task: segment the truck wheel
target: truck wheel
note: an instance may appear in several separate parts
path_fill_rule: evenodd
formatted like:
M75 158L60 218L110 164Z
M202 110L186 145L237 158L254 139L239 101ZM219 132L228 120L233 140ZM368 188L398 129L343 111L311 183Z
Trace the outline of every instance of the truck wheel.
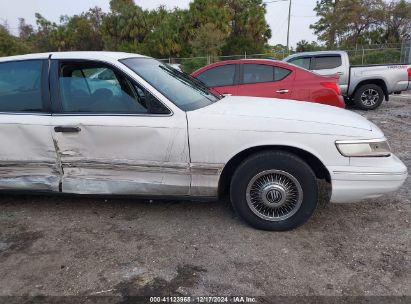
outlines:
M235 172L231 181L230 193L232 205L234 209L245 222L254 227L259 229L281 231L293 229L301 225L307 221L313 213L317 205L318 191L316 177L311 168L300 158L290 153L277 151L278 152L264 152L253 155L241 163Z
M377 108L380 106L384 99L384 93L382 89L377 85L373 84L366 84L357 89L354 95L354 100L355 104L359 109L366 110L372 110Z

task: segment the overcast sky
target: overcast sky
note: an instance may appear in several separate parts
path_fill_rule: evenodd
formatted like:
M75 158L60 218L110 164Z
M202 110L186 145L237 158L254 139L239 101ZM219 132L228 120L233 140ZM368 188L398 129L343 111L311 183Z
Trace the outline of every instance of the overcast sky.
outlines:
M69 15L78 14L87 10L91 7L98 6L105 11L109 11L109 0L11 0L0 0L0 23L7 22L14 34L18 25L18 18L21 17L25 18L27 22L34 25L35 21L34 15L37 11L47 19L58 22L61 15ZM290 36L290 43L293 47L299 41L303 39L311 41L317 38L309 28L310 24L314 23L317 19L313 10L316 0L292 0L292 12ZM269 42L272 44L280 43L286 45L286 39L288 12L288 1L274 0L264 0L267 2L276 1L278 2L267 3L267 13L266 18L272 30L272 37ZM161 5L165 5L170 9L175 7L188 8L189 0L135 0L135 3L146 9L154 9Z

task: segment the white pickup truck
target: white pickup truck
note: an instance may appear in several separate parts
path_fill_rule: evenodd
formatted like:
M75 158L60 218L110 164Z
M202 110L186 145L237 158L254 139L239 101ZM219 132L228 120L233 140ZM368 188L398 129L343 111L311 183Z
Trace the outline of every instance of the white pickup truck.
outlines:
M308 52L293 54L283 60L322 75L338 75L341 91L346 101L353 102L359 109L368 110L374 109L380 106L384 99L388 101L390 94L398 94L403 91L411 89L411 65L401 64L384 64L372 65L350 66L348 54L343 51L321 51L317 52Z

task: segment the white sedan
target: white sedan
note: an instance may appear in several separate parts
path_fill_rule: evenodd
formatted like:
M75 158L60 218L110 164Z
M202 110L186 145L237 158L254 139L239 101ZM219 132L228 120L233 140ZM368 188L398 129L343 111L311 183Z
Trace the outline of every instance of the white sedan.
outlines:
M403 163L392 153L385 137L379 128L359 115L339 108L317 104L264 98L216 96L209 92L201 83L178 71L151 58L134 54L103 52L69 52L29 55L0 58L0 189L51 193L136 195L153 198L164 197L216 198L229 193L234 208L245 221L257 228L271 230L285 230L297 227L307 221L316 208L318 196L317 179L325 179L332 187L331 202L353 202L376 197L399 188L407 177L407 170ZM93 76L103 70L110 75L110 81Z

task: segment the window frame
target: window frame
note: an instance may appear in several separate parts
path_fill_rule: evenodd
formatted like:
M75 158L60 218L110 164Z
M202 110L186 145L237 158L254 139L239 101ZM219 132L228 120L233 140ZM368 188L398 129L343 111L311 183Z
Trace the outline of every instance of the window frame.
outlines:
M314 56L297 56L292 58L288 61L286 62L292 64L300 68L305 69L304 67L295 64L291 61L295 61L301 59L310 59L309 68L306 70L312 71L313 61Z
M231 65L235 66L234 67L234 75L233 84L222 85L214 86L209 86L205 83L206 84L208 88L224 87L231 86L235 86L240 84L240 71L239 64L237 63L228 63L224 64L221 64L213 66L203 71L194 77L199 78L197 77L207 72L217 68L224 67ZM203 82L200 78L199 80Z
M7 61L1 61L0 64L17 63L22 63L32 61L37 61L41 62L40 79L40 88L41 110L39 111L0 111L0 115L29 115L46 116L50 116L52 112L52 108L50 95L49 80L49 60L45 58L34 58L32 59L13 60Z
M268 83L276 83L285 79L289 77L293 72L294 71L283 67L282 67L270 64L258 63L241 63L240 72L240 85L250 85ZM248 83L244 83L244 66L247 65L259 65L268 66L272 68L273 81L264 81ZM275 77L274 70L276 67L279 68L281 68L289 71L288 75L285 77L279 80L275 80L274 77Z
M112 63L100 60L84 59L52 59L51 62L50 75L50 79L52 106L52 115L63 116L133 116L156 117L169 117L174 115L173 110L153 94L145 85L138 82L130 75ZM141 113L125 113L118 112L114 113L106 112L67 112L63 111L59 77L60 79L59 71L61 64L78 64L101 65L111 69L116 73L127 79L132 85L140 87L150 94L164 107L170 112L165 114Z

